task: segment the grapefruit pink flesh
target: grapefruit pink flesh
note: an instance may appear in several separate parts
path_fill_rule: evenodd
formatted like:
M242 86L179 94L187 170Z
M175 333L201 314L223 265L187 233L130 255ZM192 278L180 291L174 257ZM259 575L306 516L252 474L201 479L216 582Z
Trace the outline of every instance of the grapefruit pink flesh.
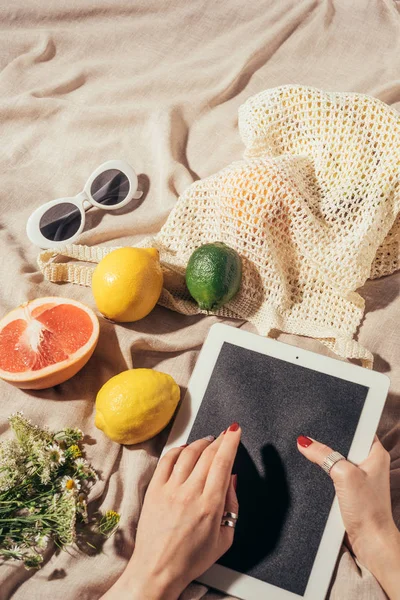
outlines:
M92 353L96 344L98 335L98 321L96 316L88 309L79 303L66 300L65 304L60 298L57 302L50 302L46 298L41 305L39 300L21 307L9 315L15 319L4 318L5 324L0 331L0 369L3 378L18 385L16 379L23 381L26 375L31 381L42 376L41 371L45 369L45 373L53 372L51 381L65 380L60 372L58 376L55 371L61 371L68 366L68 373L77 372L72 367L74 363L81 363L76 365L78 370L88 359Z

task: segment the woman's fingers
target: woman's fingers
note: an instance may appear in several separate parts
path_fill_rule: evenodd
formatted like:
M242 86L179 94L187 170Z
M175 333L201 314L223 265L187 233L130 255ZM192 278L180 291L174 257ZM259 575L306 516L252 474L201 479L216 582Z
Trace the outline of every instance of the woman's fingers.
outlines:
M187 481L187 483L196 487L202 494L212 462L224 438L223 434L222 434L203 451L192 472Z
M321 467L326 457L333 452L332 448L326 445L305 436L299 436L297 440L298 449L307 459ZM345 459L342 459L334 464L330 470L330 475L334 481L338 477L345 475L357 468L357 467Z
M183 450L182 446L180 447L170 449L159 461L158 464L150 484L150 486L158 484L161 485L165 484L169 479L174 468L176 462Z
M214 440L214 436L208 436L208 437L195 441L183 449L176 462L172 473L170 477L171 481L175 481L177 483L182 483L186 481L191 474L196 464L203 452Z
M230 481L226 497L224 511L228 511L237 515L239 511L239 506L237 497L236 493L237 477L236 473L235 475L231 475Z
M239 512L239 506L237 497L236 493L236 489L237 475L231 475L230 481L226 497L224 508L224 513L232 513L225 518L230 522L235 523L237 517ZM235 528L228 525L221 525L221 535L224 540L225 551L230 547L233 541ZM232 515L236 515L236 517L232 516Z
M233 464L235 459L241 436L241 429L237 423L233 423L226 431L210 466L206 482L203 493L209 498L211 502L224 503L227 493L232 471Z

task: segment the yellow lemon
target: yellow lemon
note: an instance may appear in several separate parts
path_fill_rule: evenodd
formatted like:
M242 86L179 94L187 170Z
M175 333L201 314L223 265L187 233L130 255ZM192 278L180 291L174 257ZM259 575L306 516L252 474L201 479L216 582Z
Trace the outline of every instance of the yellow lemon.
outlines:
M128 247L112 251L102 259L95 269L92 279L92 290L98 310L106 317L116 322L127 322L136 321L145 317L152 311L158 300L162 290L163 282L163 277L158 250L154 248L136 248Z
M97 395L95 423L96 427L100 429L111 439L121 444L135 444L149 439L164 429L172 417L180 398L180 388L170 375L150 369L142 369L127 370L113 377L103 385Z

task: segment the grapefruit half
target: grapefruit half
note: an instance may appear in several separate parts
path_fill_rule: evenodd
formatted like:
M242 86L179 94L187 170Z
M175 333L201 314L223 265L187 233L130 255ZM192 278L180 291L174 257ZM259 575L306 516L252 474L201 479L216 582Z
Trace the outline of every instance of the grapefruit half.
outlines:
M55 297L44 297L25 303L8 314L0 321L0 378L20 388L27 389L44 389L61 383L72 377L84 366L91 356L97 343L99 334L99 322L93 311L84 305L74 300Z

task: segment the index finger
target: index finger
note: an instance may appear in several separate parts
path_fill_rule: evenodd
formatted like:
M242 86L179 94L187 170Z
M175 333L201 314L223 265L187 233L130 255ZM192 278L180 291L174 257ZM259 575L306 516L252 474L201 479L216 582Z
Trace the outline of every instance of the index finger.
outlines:
M233 423L226 431L222 441L214 457L209 470L203 493L211 497L218 502L224 503L229 485L234 462L241 437L241 430L238 423Z

